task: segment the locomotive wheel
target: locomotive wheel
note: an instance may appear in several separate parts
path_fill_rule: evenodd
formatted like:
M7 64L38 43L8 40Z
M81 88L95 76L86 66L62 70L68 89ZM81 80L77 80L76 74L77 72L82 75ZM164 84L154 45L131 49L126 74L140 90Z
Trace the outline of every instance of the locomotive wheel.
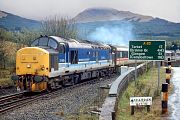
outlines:
M50 83L48 83L47 86L47 91L52 91L52 88Z

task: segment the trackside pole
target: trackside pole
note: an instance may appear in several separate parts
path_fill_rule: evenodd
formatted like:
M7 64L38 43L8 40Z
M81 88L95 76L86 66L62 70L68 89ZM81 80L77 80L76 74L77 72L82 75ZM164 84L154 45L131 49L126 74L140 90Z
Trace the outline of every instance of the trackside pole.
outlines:
M168 63L168 65L166 69L166 83L170 84L171 72L171 61L169 57L168 59L167 65Z
M160 61L158 61L158 85L157 90L159 91L160 78Z
M162 99L161 97L162 101L162 114L167 114L168 110L168 83L163 83L162 86Z
M131 106L131 115L134 115L135 106Z
M137 60L135 60L135 81L137 78Z

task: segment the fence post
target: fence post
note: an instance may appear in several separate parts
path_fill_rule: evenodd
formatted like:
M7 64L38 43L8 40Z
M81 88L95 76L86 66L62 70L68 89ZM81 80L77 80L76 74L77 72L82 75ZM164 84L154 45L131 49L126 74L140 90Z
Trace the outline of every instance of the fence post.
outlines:
M131 106L131 115L134 115L134 112L135 106Z
M147 105L147 112L150 112L150 105Z
M171 68L167 67L169 68L166 68L166 83L170 84L171 72Z
M168 58L168 67L171 67L171 60L172 59Z

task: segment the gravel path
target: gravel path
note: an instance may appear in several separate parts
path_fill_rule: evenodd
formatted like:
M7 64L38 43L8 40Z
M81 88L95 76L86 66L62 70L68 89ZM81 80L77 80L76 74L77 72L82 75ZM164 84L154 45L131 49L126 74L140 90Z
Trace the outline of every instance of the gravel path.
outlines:
M8 88L4 88L0 89L0 96L8 95L9 94L16 93L17 91L16 87L10 87Z
M0 120L62 120L66 120L66 117L64 117L68 114L78 113L80 108L89 104L93 103L93 102L98 95L99 86L101 85L101 86L109 84L113 81L114 81L117 76L115 76L110 79L106 79L103 81L99 83L93 83L85 85L78 87L72 88L71 90L65 91L60 90L59 93L59 95L55 95L53 96L47 95L41 99L25 106L14 110L0 116Z

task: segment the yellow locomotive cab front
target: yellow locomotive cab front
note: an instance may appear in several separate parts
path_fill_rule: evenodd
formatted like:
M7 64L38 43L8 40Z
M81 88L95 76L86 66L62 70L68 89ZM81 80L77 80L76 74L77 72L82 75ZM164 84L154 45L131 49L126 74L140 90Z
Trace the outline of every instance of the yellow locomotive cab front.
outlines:
M44 75L48 76L49 63L48 59L49 61L49 55L48 51L45 50L41 48L35 47L28 47L20 49L17 53L16 60L16 74L19 75L29 74L36 75Z
M20 87L21 90L27 90L35 92L36 91L42 91L47 89L47 82L45 79L49 74L49 52L44 49L37 47L27 47L21 49L17 52L16 61L16 73L19 77L19 79L17 82L17 86Z

